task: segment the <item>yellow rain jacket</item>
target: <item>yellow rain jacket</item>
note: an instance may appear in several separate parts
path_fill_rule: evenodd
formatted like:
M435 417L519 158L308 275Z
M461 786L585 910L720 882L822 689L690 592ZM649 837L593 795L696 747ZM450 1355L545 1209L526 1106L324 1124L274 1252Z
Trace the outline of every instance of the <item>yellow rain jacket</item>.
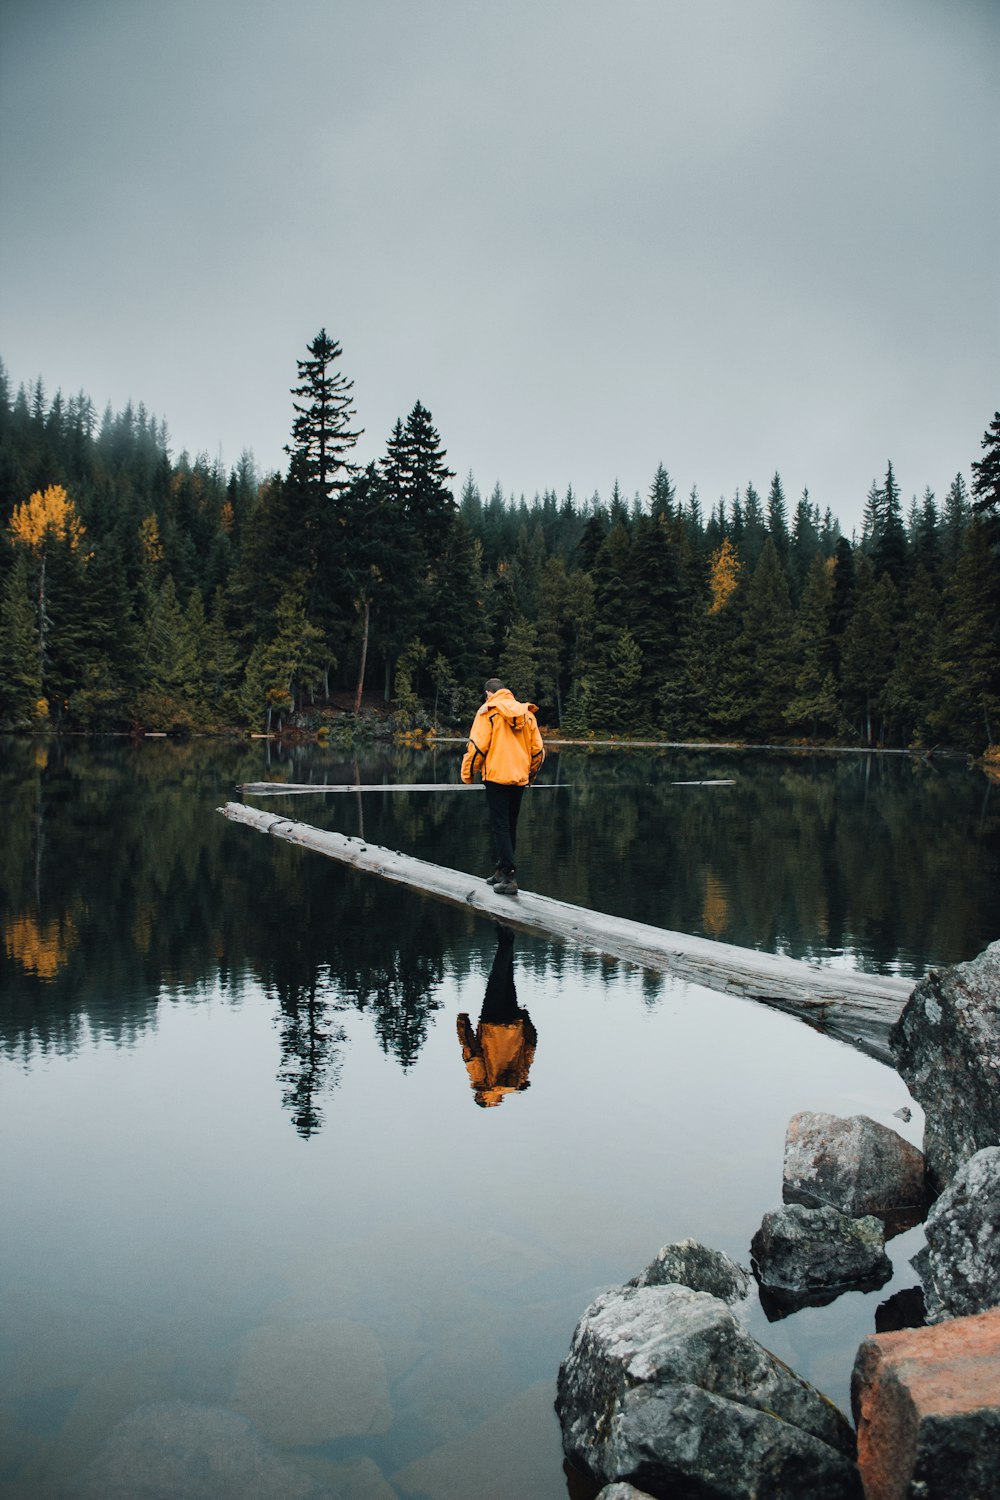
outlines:
M532 783L546 754L535 717L538 706L519 702L506 687L489 696L476 714L461 770L461 781L470 784L478 774L484 781L523 786Z
M509 1023L480 1023L474 1033L468 1014L458 1016L458 1037L477 1104L483 1107L497 1107L507 1094L523 1091L529 1087L528 1075L535 1053L538 1035L526 1011L521 1011L519 1020Z

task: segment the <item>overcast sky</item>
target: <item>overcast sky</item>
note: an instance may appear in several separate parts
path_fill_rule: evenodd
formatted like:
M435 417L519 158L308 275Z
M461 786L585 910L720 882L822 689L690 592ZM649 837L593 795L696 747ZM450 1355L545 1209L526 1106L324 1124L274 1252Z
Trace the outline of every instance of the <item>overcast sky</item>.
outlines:
M35 379L120 409L130 397L167 420L174 455L184 448L232 463L249 447L264 471L285 466L296 360L322 325L344 347L340 368L353 381L362 461L379 456L394 422L419 399L430 409L458 478L530 498L542 490L645 494L661 461L685 496L696 482L706 509L750 480L763 492L778 469L791 507L804 486L850 530L859 523L868 486L892 458L905 500L968 472L1000 397L1000 3L996 0L220 0L0 0L0 352L14 385Z

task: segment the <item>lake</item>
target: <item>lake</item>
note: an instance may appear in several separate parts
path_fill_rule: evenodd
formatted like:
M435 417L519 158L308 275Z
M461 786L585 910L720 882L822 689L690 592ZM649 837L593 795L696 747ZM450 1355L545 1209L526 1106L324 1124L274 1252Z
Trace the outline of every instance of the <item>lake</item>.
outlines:
M599 1290L637 1274L666 1242L693 1236L743 1261L764 1212L780 1205L784 1128L798 1109L868 1114L920 1144L922 1116L894 1071L776 1011L523 936L508 941L495 924L225 821L216 811L241 781L442 782L457 780L460 744L422 751L193 742L5 739L2 746L4 837L0 862L0 1190L0 1498L127 1496L476 1500L582 1500L591 1492L565 1473L552 1403L557 1369L578 1318ZM912 976L974 955L999 935L1000 788L960 761L785 752L567 749L550 757L522 812L518 876L524 888L658 925L850 968ZM491 870L482 792L325 794L267 799L274 811L479 875ZM883 1301L917 1281L908 1261L923 1242L918 1228L889 1242L895 1273L887 1286L771 1322L755 1299L747 1316L752 1333L847 1410L852 1355ZM518 1016L521 1034L502 1089L484 1089L477 1051L499 1006Z

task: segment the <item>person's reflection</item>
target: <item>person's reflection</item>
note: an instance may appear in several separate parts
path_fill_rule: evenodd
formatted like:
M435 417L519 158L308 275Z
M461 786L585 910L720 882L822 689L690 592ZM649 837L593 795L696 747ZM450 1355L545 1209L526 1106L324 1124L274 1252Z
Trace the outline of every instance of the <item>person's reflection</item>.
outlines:
M469 1015L460 1013L457 1022L458 1036L476 1104L485 1108L500 1105L507 1094L523 1091L529 1086L528 1074L535 1052L537 1034L527 1012L518 1007L513 972L513 931L497 924L498 942L477 1028L473 1031Z

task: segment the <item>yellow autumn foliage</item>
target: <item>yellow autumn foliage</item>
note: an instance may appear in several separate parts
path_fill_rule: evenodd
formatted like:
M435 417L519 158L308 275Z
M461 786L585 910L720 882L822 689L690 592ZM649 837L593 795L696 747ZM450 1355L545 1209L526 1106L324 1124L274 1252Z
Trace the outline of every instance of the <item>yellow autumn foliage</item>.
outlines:
M154 565L163 560L163 548L160 538L157 517L152 513L143 518L139 527L140 546L144 560L148 565Z
M715 614L721 611L737 588L742 564L729 538L724 538L721 544L712 554L710 560L709 586L711 594L710 614Z
M61 970L78 941L78 932L71 918L53 918L42 925L33 913L13 917L6 925L4 931L4 944L8 957L20 964L26 972L42 979L52 979Z
M28 547L36 553L41 551L47 539L51 537L68 542L73 551L79 547L85 531L74 504L60 484L32 493L27 501L15 507L9 523L9 529L14 541Z

